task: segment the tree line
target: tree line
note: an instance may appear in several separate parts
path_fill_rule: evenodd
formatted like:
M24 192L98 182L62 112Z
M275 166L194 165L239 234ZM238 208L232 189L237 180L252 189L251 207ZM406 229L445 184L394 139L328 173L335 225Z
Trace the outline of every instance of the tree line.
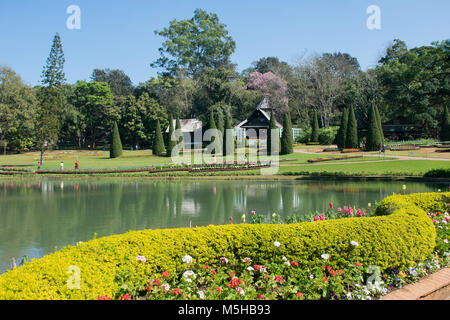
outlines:
M289 114L291 125L302 129L339 127L346 111L353 110L361 121L369 123L373 117L372 112L378 112L380 123L395 121L418 125L421 129L422 137L439 137L444 110L449 104L449 40L437 41L425 46L409 49L402 40L394 40L374 68L362 71L357 59L349 54L339 52L318 54L303 57L293 64L289 64L276 57L262 57L240 73L230 59L236 48L236 43L216 14L197 9L191 19L170 21L168 26L154 33L164 39L159 49L160 57L149 66L158 69L158 75L135 86L123 70L93 69L90 81L78 81L72 85L66 82L64 71L65 60L60 36L56 33L39 85L28 87L13 70L5 66L0 66L0 139L4 151L18 152L51 148L95 148L109 145L115 122L123 144L153 149L158 123L162 132L169 126L169 119L198 118L207 124L212 113L222 114L231 127L249 117L263 97L267 97L274 108L274 117L281 123L285 122L285 115Z

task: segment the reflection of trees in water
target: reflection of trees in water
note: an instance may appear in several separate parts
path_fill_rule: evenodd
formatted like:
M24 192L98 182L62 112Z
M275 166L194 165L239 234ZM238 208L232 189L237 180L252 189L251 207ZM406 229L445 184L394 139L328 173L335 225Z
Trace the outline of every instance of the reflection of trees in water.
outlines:
M93 238L95 231L101 236L149 228L178 227L188 227L191 220L193 225L226 224L230 215L241 221L239 217L244 213L249 214L251 209L268 216L275 212L283 216L319 211L326 209L331 201L335 206L356 205L367 206L368 202L379 200L393 192L398 192L404 182L362 182L310 181L253 182L237 181L204 182L192 181L157 181L133 183L121 182L77 182L44 181L32 183L14 182L0 183L0 249L4 257L0 257L0 262L13 256L17 258L28 253L27 248L42 248L47 252L56 246L60 247ZM408 192L432 191L446 187L437 184L406 183Z

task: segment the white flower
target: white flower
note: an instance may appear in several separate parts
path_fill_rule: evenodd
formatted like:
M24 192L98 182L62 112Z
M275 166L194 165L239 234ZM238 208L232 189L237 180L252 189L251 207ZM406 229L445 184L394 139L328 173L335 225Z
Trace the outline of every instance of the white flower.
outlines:
M310 274L309 277L310 279L314 279L314 275L312 274Z
M185 255L182 259L182 261L186 263L186 264L190 264L193 260L193 258L189 255Z
M290 266L290 262L287 261L283 263L286 264L284 265Z
M254 271L254 268L250 266L246 269L251 272L252 271Z
M140 255L136 257L137 260L142 262L146 262L146 258L144 256L140 256Z
M236 289L240 295L244 296L245 294L244 290L240 287L237 287Z
M204 299L205 297L205 293L202 291L198 291L198 294L200 299Z
M274 244L276 247L280 247L281 243L277 241L275 241Z
M284 261L288 261L288 259L287 258L283 256L282 259Z
M359 246L358 242L354 241L352 241L349 243L353 246L358 247Z
M168 291L170 289L170 285L168 284L165 284L161 285L161 287L164 291Z
M246 256L243 260L244 263L247 263L252 261L251 258L247 257Z
M196 275L193 271L189 270L188 270L183 273L183 277L186 282L192 282L192 279L196 279Z
M260 272L267 272L267 271L266 267L262 266L260 269Z
M329 259L329 254L322 254L321 257L322 259L327 260Z
M226 264L228 264L228 259L226 257L222 257L221 256L220 261Z

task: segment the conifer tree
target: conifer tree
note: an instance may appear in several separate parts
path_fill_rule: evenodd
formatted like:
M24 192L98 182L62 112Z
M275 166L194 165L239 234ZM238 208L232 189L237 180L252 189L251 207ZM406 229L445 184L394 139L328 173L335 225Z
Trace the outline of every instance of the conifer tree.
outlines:
M319 142L319 127L317 114L316 110L313 115L312 123L311 124L312 130L310 142Z
M280 154L283 155L289 154L293 153L293 140L292 127L291 120L289 112L286 112L284 118L283 126L283 130L281 140L281 149Z
M46 64L43 69L41 77L42 78L41 83L49 87L58 87L62 85L65 81L65 75L63 70L65 61L64 55L62 47L61 39L58 33L54 37L50 53L47 59Z
M343 113L342 111L340 126L337 134L336 141L338 148L345 148L346 138L348 119L348 108L344 108Z
M383 145L384 143L384 134L382 125L381 120L381 119L377 106L375 106L375 112L377 119L377 123L379 128L381 140L381 144Z
M153 147L153 155L161 156L163 155L165 151L164 142L161 130L159 119L157 119L156 124L155 132L154 136Z
M117 124L117 122L114 122L113 129L111 144L110 151L110 158L116 158L121 156L123 151L122 149L122 145L121 141Z
M230 155L234 153L234 143L232 131L232 122L231 115L228 111L225 116L224 130L223 141L223 155Z
M179 118L177 118L176 121L176 125L175 129L177 130L181 130L181 123ZM182 134L179 138L178 143L179 144L183 142L184 142L184 137Z
M353 106L351 106L349 110L348 122L347 127L346 139L345 148L358 148L358 141L357 124Z
M369 151L375 151L379 150L379 146L383 144L382 143L378 121L376 114L375 108L376 107L372 106L369 113L367 128L366 145L366 150Z
M441 124L440 139L442 141L450 141L450 117L448 108L445 104L444 109L444 111L442 120Z
M166 138L166 155L167 157L171 157L172 151L176 144L176 143L177 142L172 140L172 136L174 133L173 117L171 115L169 118L169 130L168 135Z

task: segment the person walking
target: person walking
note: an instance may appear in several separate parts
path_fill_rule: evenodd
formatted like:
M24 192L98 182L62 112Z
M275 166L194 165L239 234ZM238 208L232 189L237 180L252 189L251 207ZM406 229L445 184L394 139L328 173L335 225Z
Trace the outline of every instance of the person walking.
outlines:
M38 168L39 171L41 167L41 162L38 162L37 166Z
M60 166L60 170L63 170L64 169L64 165L63 161L61 161Z
M76 170L79 169L79 163L77 159L75 163L75 168Z

